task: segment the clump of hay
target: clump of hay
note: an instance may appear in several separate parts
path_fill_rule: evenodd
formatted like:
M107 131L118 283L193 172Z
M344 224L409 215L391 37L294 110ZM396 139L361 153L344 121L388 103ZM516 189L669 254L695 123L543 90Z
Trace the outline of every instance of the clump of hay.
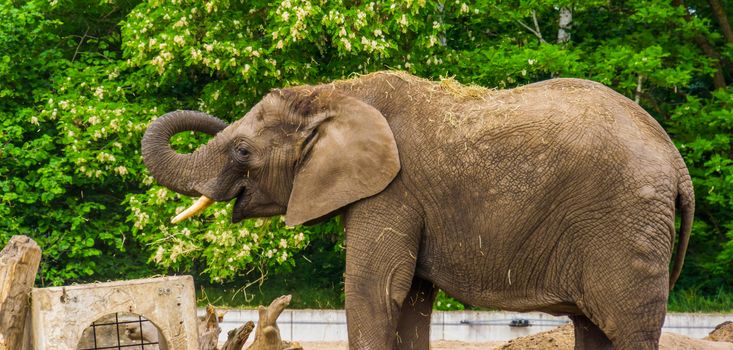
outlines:
M493 90L474 84L464 85L459 82L453 77L441 78L439 86L442 90L454 96L464 99L483 99Z

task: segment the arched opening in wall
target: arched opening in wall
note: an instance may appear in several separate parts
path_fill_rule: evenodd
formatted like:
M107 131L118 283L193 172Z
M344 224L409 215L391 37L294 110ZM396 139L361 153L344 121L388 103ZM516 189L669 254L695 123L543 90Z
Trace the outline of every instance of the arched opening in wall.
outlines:
M77 350L99 350L103 349L134 350L168 350L167 343L160 330L153 322L140 315L132 313L112 313L101 317L95 321L84 330L77 346Z

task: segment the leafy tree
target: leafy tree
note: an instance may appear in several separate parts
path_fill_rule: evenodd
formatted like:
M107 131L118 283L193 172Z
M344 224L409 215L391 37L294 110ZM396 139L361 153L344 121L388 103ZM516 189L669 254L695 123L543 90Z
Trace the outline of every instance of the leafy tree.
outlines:
M719 0L676 0L671 3L652 0L437 1L416 0L359 2L322 0L242 1L81 1L0 1L0 176L0 242L19 232L31 235L45 248L42 279L47 283L112 276L125 266L128 277L157 270L194 270L216 281L229 280L255 268L292 267L295 255L314 240L340 237L340 224L335 220L319 226L287 228L279 218L251 220L235 225L229 223L230 204L218 203L199 218L174 227L167 220L192 201L155 184L140 160L139 143L148 122L173 109L199 109L233 122L272 88L327 81L381 69L402 69L429 78L453 77L462 82L504 89L554 77L579 77L599 81L643 105L668 131L688 163L697 192L697 216L681 286L711 293L733 282L733 155L730 138L733 130L731 75L733 36L728 19L731 7ZM208 138L184 133L174 138L175 147L183 153L192 150Z

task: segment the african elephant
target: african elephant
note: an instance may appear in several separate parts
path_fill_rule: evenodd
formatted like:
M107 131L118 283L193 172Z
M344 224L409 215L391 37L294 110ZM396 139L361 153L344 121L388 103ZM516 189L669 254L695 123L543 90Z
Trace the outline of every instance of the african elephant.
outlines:
M309 224L341 213L346 233L345 295L350 348L357 349L428 349L431 308L438 288L470 305L520 311L534 310L570 316L576 328L576 349L657 349L669 290L680 274L693 219L694 197L691 180L682 158L661 126L637 104L599 83L576 79L553 79L508 90L494 90L461 85L451 80L433 82L399 72L381 72L315 86L301 86L272 90L242 118L229 125L203 113L179 110L160 117L148 127L142 143L144 162L158 182L184 195L203 196L198 204L236 199L231 221L284 214L287 225ZM217 135L191 154L179 154L169 147L170 136L188 129ZM671 273L668 268L675 247L675 207L681 210L681 229Z

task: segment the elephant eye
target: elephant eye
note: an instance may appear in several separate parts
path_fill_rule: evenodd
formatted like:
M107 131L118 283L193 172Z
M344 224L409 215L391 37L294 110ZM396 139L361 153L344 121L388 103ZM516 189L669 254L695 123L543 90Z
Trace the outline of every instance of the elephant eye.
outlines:
M234 153L235 157L238 161L243 162L248 160L251 154L250 150L243 145L239 145L235 148Z

